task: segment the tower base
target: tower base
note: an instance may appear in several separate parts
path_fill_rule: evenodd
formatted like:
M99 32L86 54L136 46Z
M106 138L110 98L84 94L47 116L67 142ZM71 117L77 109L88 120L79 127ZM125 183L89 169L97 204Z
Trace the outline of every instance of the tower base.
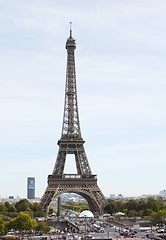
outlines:
M90 207L90 209L94 214L95 215L101 214L103 210L103 209L108 203L97 184L97 179L96 175L87 176L83 176L76 174L65 174L61 176L59 175L49 175L48 178L48 185L44 194L40 202L40 206L44 209L45 212L49 212L48 211L49 206L53 200L61 194L70 192L75 193L80 195L86 199Z

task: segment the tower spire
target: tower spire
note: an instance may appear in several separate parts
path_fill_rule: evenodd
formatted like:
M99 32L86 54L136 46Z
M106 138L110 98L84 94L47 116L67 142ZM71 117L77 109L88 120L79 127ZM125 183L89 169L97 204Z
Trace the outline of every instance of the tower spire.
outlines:
M72 38L72 22L70 22L70 38Z
M71 21L70 24L70 37L66 40L67 58L66 79L65 99L64 110L63 122L62 127L62 133L61 138L64 139L81 139L81 132L80 127L78 110L77 95L76 79L75 66L75 54L74 52L76 48L76 44L74 39L72 38L72 34Z

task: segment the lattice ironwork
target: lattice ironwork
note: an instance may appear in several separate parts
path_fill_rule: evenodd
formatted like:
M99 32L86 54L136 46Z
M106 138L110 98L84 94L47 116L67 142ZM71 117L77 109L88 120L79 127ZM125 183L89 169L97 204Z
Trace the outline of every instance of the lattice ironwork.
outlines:
M58 176L54 177L53 175L49 175L48 180L48 186L41 200L40 204L46 212L47 210L49 205L50 205L54 198L58 197L60 194L65 193L70 193L68 192L76 193L80 195L86 199L89 205L91 210L94 214L98 214L102 212L103 207L107 205L108 203L97 184L97 180L96 175L92 175L91 177L87 178L83 178L83 176L75 174L76 175L69 174L71 175L64 174L63 176L58 178Z
M62 129L62 134L61 138L66 139L81 139L81 133L80 128L78 111L77 94L76 80L75 67L75 59L74 50L76 49L76 45L75 41L72 37L72 33L70 31L70 36L67 40L66 44L67 54L67 64L66 79L65 100L64 111L64 115Z
M70 36L67 40L66 44L67 54L67 63L66 80L65 95L64 114L63 119L61 139L58 141L59 149L52 175L48 175L48 185L46 190L40 202L40 204L46 212L48 208L54 198L58 196L63 193L71 192L76 193L84 197L87 201L90 207L91 211L97 214L101 212L104 206L106 206L108 203L106 199L99 188L97 184L97 180L96 175L93 175L83 146L85 142L82 137L81 134L79 119L77 97L76 79L75 68L75 59L74 52L76 48L76 43L72 36L72 31L70 28ZM64 170L66 158L67 154L71 154L75 155L75 159L77 174L64 174Z

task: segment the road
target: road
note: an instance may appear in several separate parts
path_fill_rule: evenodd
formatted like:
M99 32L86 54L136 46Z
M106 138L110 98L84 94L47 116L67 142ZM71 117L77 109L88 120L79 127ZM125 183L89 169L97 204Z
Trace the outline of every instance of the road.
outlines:
M113 227L107 227L103 229L105 230L104 233L90 232L86 234L88 235L90 235L94 238L99 238L103 239L106 238L106 239L110 238L115 239L116 236L119 235L118 232L115 232L115 228ZM73 235L80 237L84 236L85 234L79 234L78 236L78 233L76 233ZM123 238L125 237L120 237Z

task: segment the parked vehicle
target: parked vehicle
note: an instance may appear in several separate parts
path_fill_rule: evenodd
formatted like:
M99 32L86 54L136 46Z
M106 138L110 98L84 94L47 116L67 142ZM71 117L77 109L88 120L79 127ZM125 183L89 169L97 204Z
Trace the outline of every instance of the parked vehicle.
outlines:
M158 228L157 233L164 233L166 231L163 229L159 229Z

